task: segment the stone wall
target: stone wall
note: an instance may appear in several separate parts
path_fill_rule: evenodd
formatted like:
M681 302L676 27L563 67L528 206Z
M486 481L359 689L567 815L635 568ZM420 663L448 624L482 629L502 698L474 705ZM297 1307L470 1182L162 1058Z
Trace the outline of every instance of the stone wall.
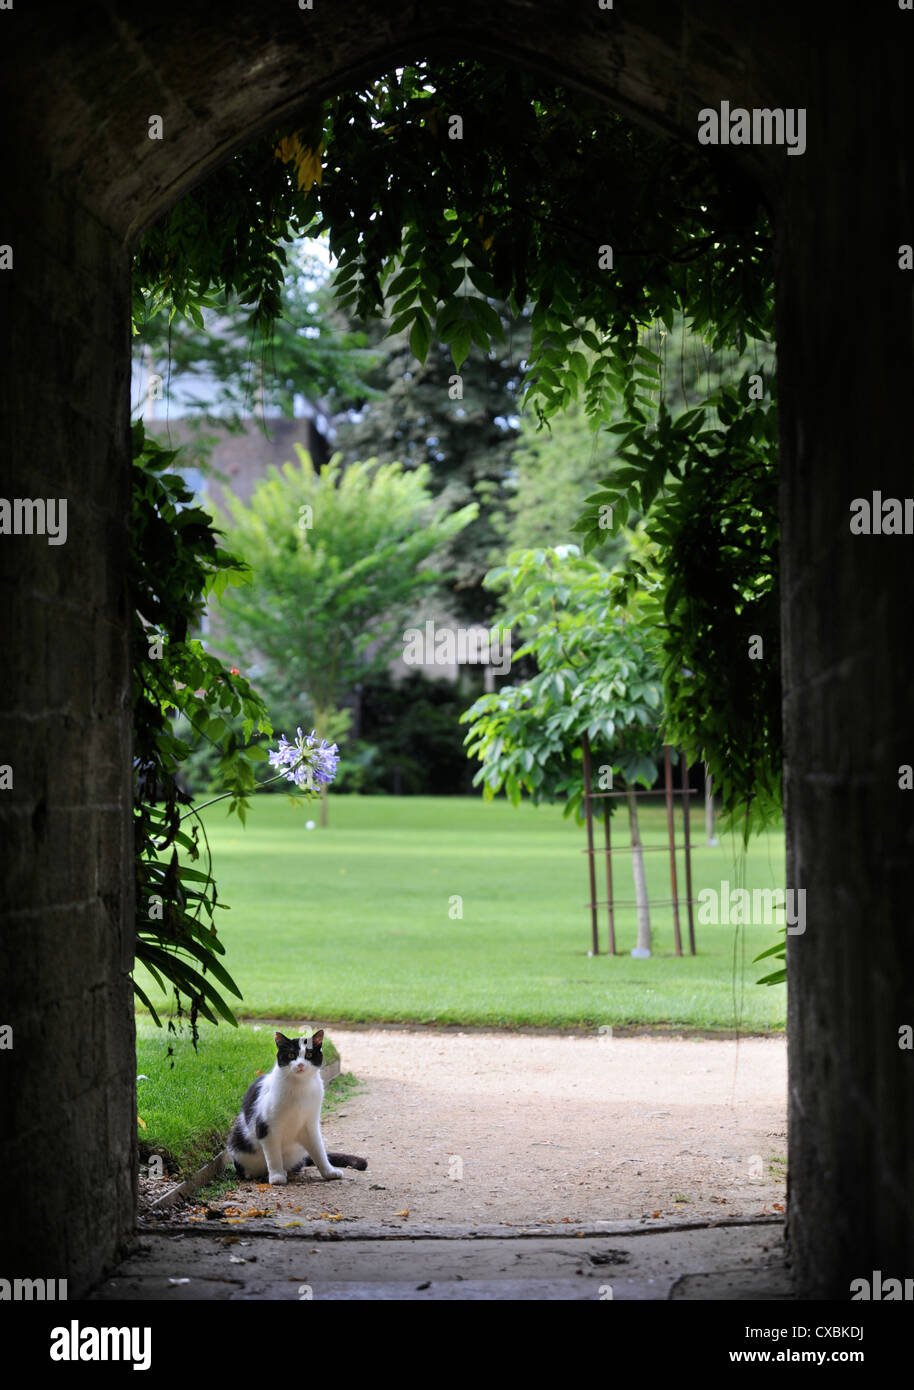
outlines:
M835 42L825 47L809 89L811 149L785 190L778 262L778 353L782 430L782 611L789 885L807 888L807 931L789 943L789 1231L796 1267L810 1296L847 1298L850 1280L881 1269L886 1278L914 1273L914 1053L899 1049L899 1027L914 1024L914 941L910 881L914 852L914 793L899 790L899 766L914 762L911 704L914 675L911 641L914 538L850 534L850 503L879 489L886 497L914 496L910 418L914 387L914 274L898 269L898 245L914 241L914 162L910 143L899 149L900 133L914 129L910 79L912 29L883 51Z
M46 535L4 535L0 541L0 605L3 669L0 679L0 762L12 768L13 788L0 791L0 920L0 1021L13 1027L13 1049L0 1052L0 1169L8 1185L0 1236L3 1277L66 1277L75 1293L120 1249L132 1230L136 1180L134 1027L129 973L133 964L130 699L126 574L129 485L127 450L128 260L123 246L81 208L24 183L12 233L15 266L0 277L5 342L14 349L0 379L4 497L66 499L66 541L51 546Z

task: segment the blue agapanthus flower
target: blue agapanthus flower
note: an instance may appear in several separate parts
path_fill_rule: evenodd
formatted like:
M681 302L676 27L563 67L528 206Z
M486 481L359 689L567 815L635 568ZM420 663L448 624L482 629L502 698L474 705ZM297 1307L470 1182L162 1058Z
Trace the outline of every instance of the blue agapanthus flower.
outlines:
M337 744L328 745L325 739L318 740L314 729L309 736L304 736L299 726L296 741L289 742L284 735L280 737L277 749L269 754L269 762L290 781L301 787L313 790L328 785L334 780L339 760Z

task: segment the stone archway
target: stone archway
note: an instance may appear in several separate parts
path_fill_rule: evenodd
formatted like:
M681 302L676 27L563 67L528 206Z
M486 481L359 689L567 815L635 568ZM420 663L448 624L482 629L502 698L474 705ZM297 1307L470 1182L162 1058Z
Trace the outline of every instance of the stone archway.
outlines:
M904 144L914 110L906 84L912 17L888 12L863 39L828 6L799 8L777 0L750 18L718 0L640 3L635 13L517 0L427 0L422 6L247 4L134 6L115 0L86 11L61 3L4 11L4 177L10 210L0 241L14 247L14 270L0 273L8 352L0 383L7 493L68 499L68 543L50 548L40 536L4 536L0 550L5 662L0 728L15 787L0 794L5 866L1 1020L15 1026L14 1067L3 1079L0 1154L20 1181L17 1209L6 1219L7 1264L18 1272L68 1277L74 1293L110 1262L132 1230L136 1162L132 992L129 623L125 568L128 508L129 249L141 229L235 149L301 104L407 59L451 49L540 68L677 137L694 139L698 109L721 102L808 110L808 146L801 159L767 147L746 151L746 167L766 190L778 223L788 884L807 888L807 934L791 942L791 1240L800 1287L810 1296L844 1295L854 1275L906 1273L914 1255L914 1077L897 1028L914 1020L914 940L905 890L914 834L896 769L912 757L905 719L910 676L907 538L849 536L848 503L876 488L898 498L911 491L905 411L914 383L911 283L898 268L898 244L914 239L914 159ZM164 117L165 141L147 140L150 115Z

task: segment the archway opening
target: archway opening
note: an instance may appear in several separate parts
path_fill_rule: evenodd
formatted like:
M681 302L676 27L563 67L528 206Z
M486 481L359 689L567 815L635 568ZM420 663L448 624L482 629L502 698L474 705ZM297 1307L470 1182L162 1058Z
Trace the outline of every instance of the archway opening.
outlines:
M626 420L644 448L621 456L612 451L612 464L619 467L626 458L653 470L654 482L645 481L626 509L646 519L653 497L678 473L689 472L689 496L695 506L702 492L690 439L706 421L702 409L712 411L719 457L727 457L726 432L743 407L747 413L765 397L765 370L757 348L741 361L747 338L763 341L766 313L770 330L770 241L745 180L709 170L697 150L672 150L650 137L640 143L631 129L551 87L453 61L438 67L401 69L339 100L322 113L311 108L283 129L272 130L265 145L269 174L256 159L240 166L249 184L260 179L267 192L257 192L259 211L275 193L282 165L292 165L301 192L315 190L311 207L332 229L344 298L368 311L372 304L388 308L388 320L405 335L418 358L416 390L422 385L432 336L438 331L448 344L453 374L437 372L443 418L463 396L462 370L474 348L487 351L500 367L508 365L493 352L488 324L494 319L500 334L499 311L530 336L531 376L549 388L531 396L543 411L568 404L579 395L587 413L617 431ZM746 449L726 487L718 493L713 520L688 518L691 533L680 538L680 552L696 550L696 536L711 530L708 554L722 548L713 537L723 535L734 508L766 519L776 537L773 415L762 408L763 425L746 433ZM184 254L186 227L204 228L213 241L211 263L219 263L221 223L235 227L231 197L238 192L230 177L218 185L227 202L211 202L206 188L174 217L164 238L147 243L140 260L148 279L153 276L156 255L169 267L161 282L178 303L191 292L197 253ZM579 729L579 701L565 699L564 709L540 711L541 717L571 714L567 744L556 757L549 791L533 779L526 787L538 800L575 800L577 745L606 693L584 706L590 712ZM776 579L769 551L739 559L746 570L736 579L728 575L729 596L747 633L762 621L741 611L754 588L765 590L766 642L777 629ZM595 751L602 751L625 782L643 778L650 751L632 732L648 723L638 708L618 739L604 727L594 732ZM266 663L274 673L292 667L295 654L311 641L307 624L295 638L288 615L285 643L266 656L266 637L254 603L247 615L248 646L235 652L247 667ZM296 1009L279 1008L279 994L270 995L293 961L276 965L272 983L253 1003L264 1016L293 1013L346 1018L345 1007L333 1002L333 987L326 996L327 1008L315 1008L314 992L291 1001ZM580 1001L567 1004L562 1022L612 1030L628 1022L650 1022L636 1007L630 1019L618 999L596 1010ZM708 347L703 360L705 384L695 366L700 354L685 349L685 333L677 318L687 311L698 328L717 328L718 350L731 341L728 383L719 357L713 361ZM291 569L293 553L301 555L300 535L289 549L306 495L304 480L290 480L286 526L275 511L272 524L280 527L279 559ZM607 242L610 207L595 191L585 202L583 179L601 154L613 201L617 234ZM772 1169L757 1151L762 1140L752 1138L734 1164L736 1182L771 1177ZM359 1017L383 1017L392 982L377 977L384 952L367 971L379 991L375 998L356 1000L351 1007ZM442 1010L447 1022L477 1023L486 1017L473 993L476 976L465 994ZM439 419L420 420L417 435L446 478L450 460L440 451ZM547 1016L521 997L499 1015L502 1020L544 1024ZM389 440L369 444L368 455L395 458L404 439L402 428ZM740 465L745 480L755 444L762 492L741 493ZM651 1015L655 1023L697 1026L699 1016L668 1015L660 1004ZM388 1010L416 1009L426 1018L436 1016L433 994L410 1006L397 999ZM474 191L475 202L460 192L450 148L461 147L462 175ZM254 529L270 531L267 515L282 490L276 478ZM741 1026L744 1019L711 1010L703 1021L711 1027ZM319 587L292 592L307 614L319 605ZM599 467L585 484L574 482L581 510L586 511L587 494L599 483ZM425 201L439 216L435 228L417 206L421 190L416 176L425 178ZM384 172L372 188L360 140ZM726 202L728 224L717 230L714 197ZM776 660L770 663L776 677L767 697L769 709L779 709ZM513 795L524 783L513 774L501 775L500 784ZM635 1208L612 1216L634 1216L653 1203L641 1192ZM675 414L670 414L670 391L663 388L675 371ZM252 277L252 264L235 269L237 283ZM776 1185L758 1198L773 1202L784 1195ZM545 189L559 180L566 184L548 203ZM730 982L719 969L718 980L729 1006ZM531 144L541 167L538 183L529 156ZM612 333L600 322L600 305L616 327ZM482 861L468 871L471 881L485 875ZM730 946L718 951L718 964L730 965ZM495 616L492 608L467 615L477 621ZM667 440L668 453L657 453L652 437ZM498 137L483 133L485 114L498 133ZM496 557L489 551L479 570L490 569ZM577 578L593 580L597 575L581 566ZM607 369L616 371L612 386L600 379ZM777 735L776 721L760 742L769 742ZM475 602L486 598L477 574ZM273 288L264 271L253 283ZM700 453L710 454L709 436L703 435ZM647 980L624 982L652 992ZM601 530L600 502L591 529ZM546 940L545 923L530 937ZM480 974L486 970L486 950L479 955ZM665 266L663 275L646 268L658 262ZM663 340L679 338L678 354ZM692 574L704 563L691 554ZM262 923L251 922L255 936L262 935ZM562 262L562 243L574 247ZM519 286L530 286L530 304ZM679 698L684 703L691 693L680 689ZM595 977L576 984L598 985ZM542 676L534 661L527 669ZM727 915L713 925L727 927ZM753 711L744 714L748 730ZM270 595L260 596L266 610ZM533 1220L532 1208L521 1219ZM601 276L612 286L607 294ZM731 744L740 741L730 729ZM756 948L771 944L759 938Z

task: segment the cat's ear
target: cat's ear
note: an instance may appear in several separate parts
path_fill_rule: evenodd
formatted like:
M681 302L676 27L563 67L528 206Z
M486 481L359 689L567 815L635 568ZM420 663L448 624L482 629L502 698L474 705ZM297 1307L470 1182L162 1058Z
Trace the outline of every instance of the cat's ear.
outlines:
M312 1040L313 1047L320 1048L322 1045L324 1034L324 1030L319 1030L314 1033Z
M279 1047L290 1042L291 1041L280 1032L276 1032L274 1035L274 1040L278 1048Z

